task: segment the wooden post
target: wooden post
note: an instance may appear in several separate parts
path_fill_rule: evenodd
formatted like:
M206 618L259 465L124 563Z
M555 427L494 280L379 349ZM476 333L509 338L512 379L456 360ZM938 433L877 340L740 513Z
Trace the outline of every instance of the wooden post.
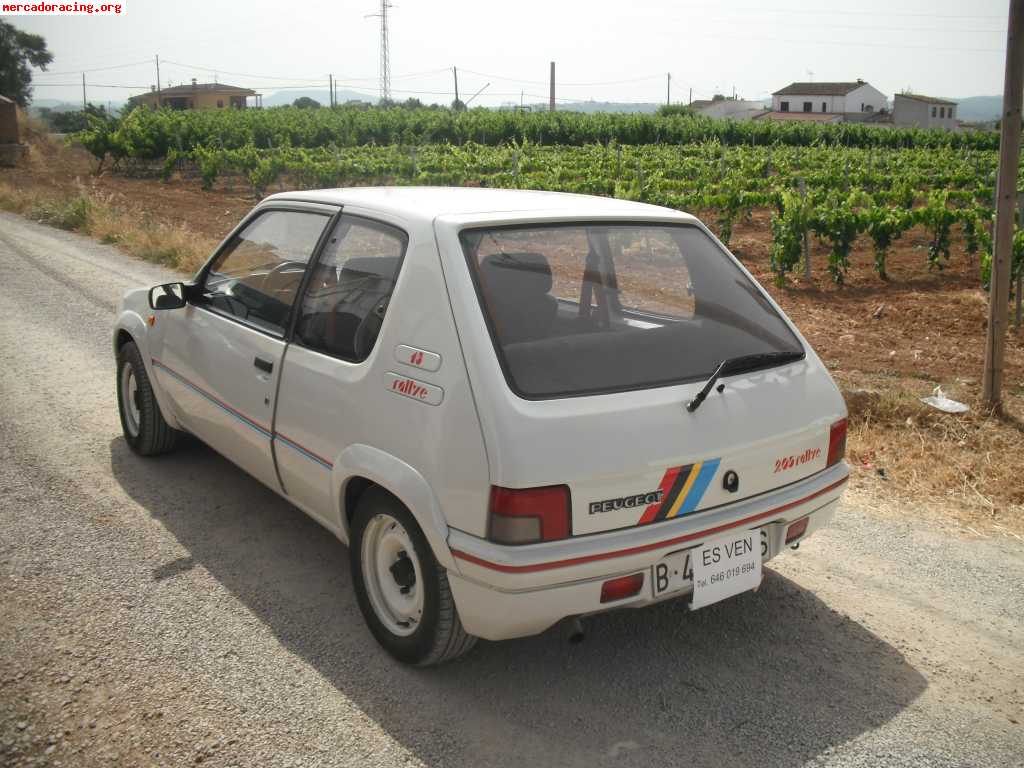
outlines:
M809 245L809 235L806 229L803 233L802 240L804 263L804 278L809 281L812 277L811 266L811 261ZM805 211L807 193L805 181L801 178L799 181L799 191L801 198L801 209Z
M983 399L989 407L1000 410L1003 379L1012 252L1013 215L1020 154L1022 101L1024 97L1024 0L1010 0L1006 53L999 161L997 183L998 204L996 214L995 231L983 378Z

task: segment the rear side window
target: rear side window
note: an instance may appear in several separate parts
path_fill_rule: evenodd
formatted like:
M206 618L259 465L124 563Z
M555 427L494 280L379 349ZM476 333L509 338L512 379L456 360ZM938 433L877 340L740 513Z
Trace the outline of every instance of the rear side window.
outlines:
M603 393L704 380L726 358L773 352L803 355L800 342L758 288L700 228L688 225L632 224L568 224L463 231L460 238L506 378L516 393L534 399Z
M401 230L382 223L343 214L312 272L308 288L302 302L296 332L297 338L307 347L354 362L363 361L373 348L384 318L407 245L407 237Z
M327 215L305 212L273 210L262 213L233 238L213 262L204 279L202 300L210 307L273 333L283 334L307 264L329 219Z

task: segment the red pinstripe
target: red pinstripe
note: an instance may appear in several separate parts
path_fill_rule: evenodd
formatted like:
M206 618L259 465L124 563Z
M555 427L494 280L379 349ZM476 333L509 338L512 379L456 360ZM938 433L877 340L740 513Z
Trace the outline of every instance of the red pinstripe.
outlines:
M690 541L723 531L738 527L773 516L818 497L846 483L848 476L805 497L758 514L752 515L734 522L665 540L615 551L600 553L561 560L520 566L495 563L465 552L453 549L452 553L454 557L493 570L506 573L525 573L543 571L636 554Z

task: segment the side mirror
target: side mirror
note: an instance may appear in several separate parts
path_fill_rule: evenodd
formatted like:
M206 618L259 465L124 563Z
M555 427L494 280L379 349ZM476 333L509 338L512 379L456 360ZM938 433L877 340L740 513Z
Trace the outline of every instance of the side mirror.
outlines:
M181 282L174 282L153 287L149 293L149 306L155 310L165 310L181 308L187 305L187 286Z

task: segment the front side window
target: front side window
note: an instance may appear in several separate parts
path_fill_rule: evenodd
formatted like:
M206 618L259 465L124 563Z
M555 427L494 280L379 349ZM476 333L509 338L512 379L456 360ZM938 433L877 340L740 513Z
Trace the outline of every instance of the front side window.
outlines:
M384 318L407 245L407 237L402 231L388 225L343 214L311 274L309 285L301 305L296 335L304 346L354 362L363 361L372 350Z
M460 238L501 363L511 388L524 397L539 399L619 391L690 382L707 378L725 358L776 352L801 356L804 351L798 339L756 286L703 230L693 225L631 224L572 224L465 230Z
M262 213L233 238L212 263L204 279L200 302L218 311L235 317L259 328L277 334L283 334L307 264L329 219L325 214L291 211L273 210Z

